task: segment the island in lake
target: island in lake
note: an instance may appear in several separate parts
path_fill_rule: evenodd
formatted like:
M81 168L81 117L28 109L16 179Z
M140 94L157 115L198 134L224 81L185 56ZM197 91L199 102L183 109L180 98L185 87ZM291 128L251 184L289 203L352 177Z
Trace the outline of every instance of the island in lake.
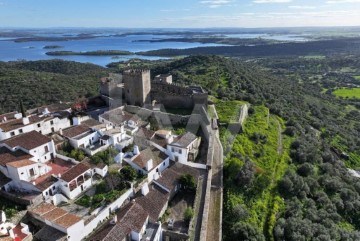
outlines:
M133 55L134 53L129 51L115 50L99 50L95 51L80 52L72 51L51 51L46 53L46 55L55 56L60 56L79 55L98 56L103 56L122 55Z
M43 49L55 49L64 48L64 46L56 45L46 45L48 46L44 46Z

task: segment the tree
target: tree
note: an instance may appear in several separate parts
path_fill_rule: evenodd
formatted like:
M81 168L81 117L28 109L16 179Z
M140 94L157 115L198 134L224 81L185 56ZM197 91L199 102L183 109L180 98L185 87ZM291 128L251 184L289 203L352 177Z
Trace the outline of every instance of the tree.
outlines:
M136 170L131 167L132 166L127 165L121 169L120 173L122 176L126 181L130 181L131 182L135 180L137 176L137 174Z
M197 184L195 179L192 175L188 174L183 174L183 175L179 177L179 182L181 186L185 189L191 190L195 190L197 186Z
M20 104L20 109L22 116L22 117L26 117L26 114L24 106L22 99L21 98L20 102L19 106Z

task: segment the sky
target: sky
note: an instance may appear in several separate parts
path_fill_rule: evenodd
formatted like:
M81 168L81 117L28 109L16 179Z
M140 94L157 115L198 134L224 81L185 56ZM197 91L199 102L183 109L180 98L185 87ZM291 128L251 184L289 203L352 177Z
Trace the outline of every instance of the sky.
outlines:
M247 28L262 27L291 27L314 26L360 26L360 0L179 0L47 0L0 0L0 27L77 27L113 27L146 28L150 27L157 28L194 28L217 27L243 27Z

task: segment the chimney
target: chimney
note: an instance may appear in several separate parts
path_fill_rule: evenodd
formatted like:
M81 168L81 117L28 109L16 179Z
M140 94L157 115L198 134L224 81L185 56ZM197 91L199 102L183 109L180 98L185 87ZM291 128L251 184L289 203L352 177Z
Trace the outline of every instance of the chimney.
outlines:
M28 117L23 117L22 119L23 125L27 125L30 124L30 121Z
M149 171L153 168L153 160L151 159L149 159L146 164L146 170Z
M138 155L140 153L139 148L136 144L134 147L133 153L135 154L133 155Z
M147 182L142 186L141 190L141 194L144 196L146 196L149 192L149 187Z
M6 122L7 121L7 117L3 117L3 122Z
M44 115L48 115L50 113L48 109L49 108L45 108L42 114Z
M59 133L62 137L63 133L63 129L61 127L59 130Z
M0 211L1 212L0 215L1 215L0 218L0 223L5 223L6 221L6 215L4 211Z

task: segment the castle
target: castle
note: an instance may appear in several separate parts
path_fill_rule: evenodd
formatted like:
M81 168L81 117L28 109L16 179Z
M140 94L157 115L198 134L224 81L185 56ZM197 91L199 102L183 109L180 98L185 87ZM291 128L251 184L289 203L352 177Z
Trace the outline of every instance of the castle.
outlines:
M152 81L150 70L125 70L122 75L120 74L112 74L108 77L102 78L100 84L100 90L101 98L106 102L109 107L114 108L121 106L125 104L149 108L153 108L157 105L162 105L166 108L193 109L196 105L207 106L208 93L200 87L196 86L183 87L172 83L172 75L158 75Z

